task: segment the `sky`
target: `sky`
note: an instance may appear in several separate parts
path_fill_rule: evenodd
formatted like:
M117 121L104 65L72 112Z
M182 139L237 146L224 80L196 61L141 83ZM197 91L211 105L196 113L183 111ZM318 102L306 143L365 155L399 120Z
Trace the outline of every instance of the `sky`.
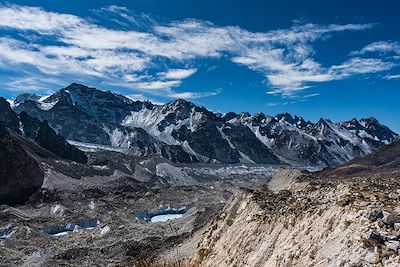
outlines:
M74 82L122 94L132 99L163 103L180 98L188 100L217 112L261 112L271 115L287 112L315 122L322 117L338 122L354 118L373 117L400 133L400 28L400 1L346 0L329 1L309 0L297 1L279 0L249 1L227 0L212 1L202 0L147 0L113 1L109 0L81 1L48 0L36 1L23 0L19 1L0 1L0 95L11 100L22 93L50 94Z

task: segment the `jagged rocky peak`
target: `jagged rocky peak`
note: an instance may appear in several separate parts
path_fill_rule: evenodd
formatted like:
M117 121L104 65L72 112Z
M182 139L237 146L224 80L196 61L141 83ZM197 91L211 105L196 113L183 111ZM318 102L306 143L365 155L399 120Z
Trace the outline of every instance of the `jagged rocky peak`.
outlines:
M303 118L296 115L294 116L288 113L277 114L276 119L279 121L284 121L296 127L301 129L305 129L308 125L309 126L313 124L309 121L306 122Z
M276 119L280 121L283 120L291 124L295 124L295 120L293 116L291 114L287 113L276 114Z
M256 113L252 116L251 117L249 113L242 114L242 116L240 116L239 121L242 123L248 124L256 127L268 124L272 121L276 121L275 118L264 114L265 113L259 112L261 113Z
M173 112L177 114L185 114L188 116L194 111L196 107L192 102L181 99L179 99L172 102L165 104L162 112L164 113L168 113Z
M261 112L262 113L258 113L254 114L253 119L253 121L261 122L265 122L266 116L265 114Z
M15 103L23 103L28 100L35 101L37 101L42 97L36 94L26 93L25 93L20 95L15 99Z
M358 130L363 129L363 127L360 123L356 118L353 118L352 120L340 123L341 125L350 130Z
M400 137L399 135L391 130L386 126L381 124L376 118L371 117L369 118L362 119L361 118L360 123L364 128L367 133L373 136L374 139L384 141L385 143L389 143L392 142Z
M249 112L241 112L238 118L239 121L243 122L247 122L251 121L253 117L251 115Z
M195 106L192 102L182 99L178 99L173 102L172 102L175 106L185 108L191 108Z
M339 128L339 125L334 124L331 120L323 118L320 118L315 124L309 127L307 127L306 132L319 137L325 136L326 137L330 136L334 131L334 129L337 125Z
M349 121L339 123L339 125L358 135L358 136L372 139L376 141L381 141L387 144L399 139L399 135L388 128L388 127L381 124L379 122L376 118L371 117L369 118L365 118L358 120L355 118Z
M104 102L114 102L114 104L131 104L135 102L121 95L115 94L109 91L104 91L76 83L72 83L72 84L60 90L56 93L44 100L46 102L52 102L58 100L61 98L69 98L74 105L95 104L100 104Z
M226 122L227 122L233 119L238 118L239 115L234 112L229 112L227 113L223 116Z

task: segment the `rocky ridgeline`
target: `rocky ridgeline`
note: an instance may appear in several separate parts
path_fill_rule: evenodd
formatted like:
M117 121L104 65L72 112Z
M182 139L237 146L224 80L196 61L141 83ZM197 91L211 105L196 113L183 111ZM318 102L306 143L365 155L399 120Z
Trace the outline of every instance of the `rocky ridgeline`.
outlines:
M274 192L268 187L255 191L246 190L235 195L226 206L223 212L212 224L199 246L196 260L204 266L349 266L399 266L400 232L400 220L399 181L392 173L375 177L361 177L345 180L326 179L316 177L297 171L285 171L277 174L271 182Z
M237 114L230 112L224 115L215 113L184 100L178 100L161 105L154 105L149 102L133 101L123 96L74 83L46 98L25 94L17 98L12 105L17 115L24 111L40 121L47 120L51 128L69 140L130 149L143 156L158 154L174 162L189 163L193 162L250 163L303 165L323 167L339 165L357 157L364 156L381 147L398 139L399 135L372 118L336 123L326 119L321 119L316 123L309 122L300 117L285 113L271 116L260 113L252 115L248 113Z

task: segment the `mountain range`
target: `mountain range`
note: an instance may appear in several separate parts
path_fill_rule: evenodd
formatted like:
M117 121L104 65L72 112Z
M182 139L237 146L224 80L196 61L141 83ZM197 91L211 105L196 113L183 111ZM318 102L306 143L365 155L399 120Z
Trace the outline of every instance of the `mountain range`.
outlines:
M181 99L161 105L156 105L146 101L134 101L124 96L74 83L51 95L42 97L32 94L22 94L9 104L4 99L0 99L0 121L10 129L43 143L50 139L38 137L39 129L46 132L53 131L52 136L59 136L57 141L70 151L59 150L57 154L64 153L68 158L83 162L85 157L59 137L63 137L71 143L83 145L87 143L128 150L137 155L144 156L159 155L173 162L182 163L230 163L283 164L320 167L337 166L358 157L364 156L387 144L399 139L399 135L380 123L375 118L355 119L344 122L335 122L321 118L316 124L288 113L271 116L260 113L252 115L248 113L237 114L232 112L220 114Z

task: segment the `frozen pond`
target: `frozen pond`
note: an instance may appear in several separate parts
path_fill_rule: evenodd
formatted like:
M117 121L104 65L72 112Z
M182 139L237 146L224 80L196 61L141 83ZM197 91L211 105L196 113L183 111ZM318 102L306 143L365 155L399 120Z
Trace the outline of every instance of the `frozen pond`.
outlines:
M68 225L56 226L48 227L43 230L44 233L51 235L55 237L58 237L66 235L72 232L76 229L77 226L74 224L66 224Z
M11 238L15 233L15 231L11 230L7 230L3 231L0 231L0 240L3 240Z
M182 218L183 216L183 214L166 214L164 215L158 215L154 216L149 220L153 223L160 222L165 222L169 220L173 220L175 219Z
M188 210L188 209L185 205L184 207L174 208L170 207L153 212L142 211L137 214L137 219L147 222L155 223L160 222L164 222L175 219L182 218L184 215Z
M79 226L84 229L88 230L92 230L96 228L99 224L100 226L100 221L97 219L92 219L88 220L82 220L79 222Z
M43 232L49 235L56 237L64 236L75 231L80 227L82 229L88 230L92 230L96 228L100 223L101 222L97 219L91 219L87 220L83 220L79 221L78 225L76 224L71 224L56 226L51 226L44 229L43 228Z

